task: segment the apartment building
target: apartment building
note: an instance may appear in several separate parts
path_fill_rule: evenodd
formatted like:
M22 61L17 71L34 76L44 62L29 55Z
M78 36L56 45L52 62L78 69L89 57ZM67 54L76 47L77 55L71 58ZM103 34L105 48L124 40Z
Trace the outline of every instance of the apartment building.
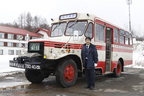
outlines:
M28 47L27 37L27 33L29 35L28 38L28 39L32 39L41 38L41 36L39 34L30 32L26 30L17 28L2 26L0 26L0 55L18 55L18 51L19 52L18 50L23 50L21 49L26 48ZM22 40L19 40L20 37L22 37ZM19 45L20 43L21 44L20 46L22 47L19 47Z

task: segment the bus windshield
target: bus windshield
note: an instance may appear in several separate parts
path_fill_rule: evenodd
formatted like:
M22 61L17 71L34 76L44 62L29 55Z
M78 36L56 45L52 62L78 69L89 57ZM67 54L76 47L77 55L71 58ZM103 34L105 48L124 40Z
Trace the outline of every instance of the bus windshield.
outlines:
M51 33L51 37L55 37L62 36L64 32L66 27L66 23L56 23L58 24L53 24Z
M87 25L87 21L72 21L74 22L69 22L67 27L65 35L70 36L68 35L73 35L73 33L76 29L78 31L79 35L79 36L83 35L85 29Z

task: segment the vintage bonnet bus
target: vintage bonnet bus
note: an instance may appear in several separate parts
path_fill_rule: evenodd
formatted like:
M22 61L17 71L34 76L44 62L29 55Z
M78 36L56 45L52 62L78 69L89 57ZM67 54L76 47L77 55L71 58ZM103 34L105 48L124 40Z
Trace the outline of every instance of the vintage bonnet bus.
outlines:
M25 75L28 80L33 83L39 83L41 82L50 75L52 75L56 76L56 81L63 87L69 87L74 85L77 79L77 77L81 77L84 72L84 70L81 58L81 49L83 45L85 42L85 37L89 37L93 39L92 40L91 43L95 45L98 51L98 58L99 60L97 64L97 67L95 67L95 72L97 75L101 75L111 73L113 73L115 77L119 77L122 71L124 71L124 66L132 64L133 45L132 36L131 32L130 32L119 27L96 16L92 14L84 13L71 13L69 14L64 14L55 19L51 19L52 21L51 34L49 38L45 39L38 39L30 40L28 44L28 52L17 57L12 60L10 60L10 66L13 67L21 68L25 69Z

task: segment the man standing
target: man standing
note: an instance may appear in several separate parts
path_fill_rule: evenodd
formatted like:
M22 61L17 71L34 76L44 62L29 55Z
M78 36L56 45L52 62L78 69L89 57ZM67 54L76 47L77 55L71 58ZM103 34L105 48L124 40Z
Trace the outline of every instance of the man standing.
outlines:
M98 60L98 56L96 46L92 44L91 43L91 38L90 37L86 37L85 40L86 43L83 45L81 52L81 56L83 64L83 66L85 69L85 75L87 84L88 85L84 87L86 88L90 88L90 90L93 90L95 86L95 75L94 68L95 70L95 65L97 65Z

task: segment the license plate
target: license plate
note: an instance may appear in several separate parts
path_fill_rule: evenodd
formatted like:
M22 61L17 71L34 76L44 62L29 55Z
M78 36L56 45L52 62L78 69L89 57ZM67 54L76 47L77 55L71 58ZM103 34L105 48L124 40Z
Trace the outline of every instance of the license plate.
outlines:
M41 70L40 65L36 65L32 64L33 65L29 64L19 64L16 62L10 62L9 66L10 64L10 67L13 67L25 69L31 69L40 70L40 68Z
M25 68L28 69L33 69L40 70L40 65L37 65L25 64Z

